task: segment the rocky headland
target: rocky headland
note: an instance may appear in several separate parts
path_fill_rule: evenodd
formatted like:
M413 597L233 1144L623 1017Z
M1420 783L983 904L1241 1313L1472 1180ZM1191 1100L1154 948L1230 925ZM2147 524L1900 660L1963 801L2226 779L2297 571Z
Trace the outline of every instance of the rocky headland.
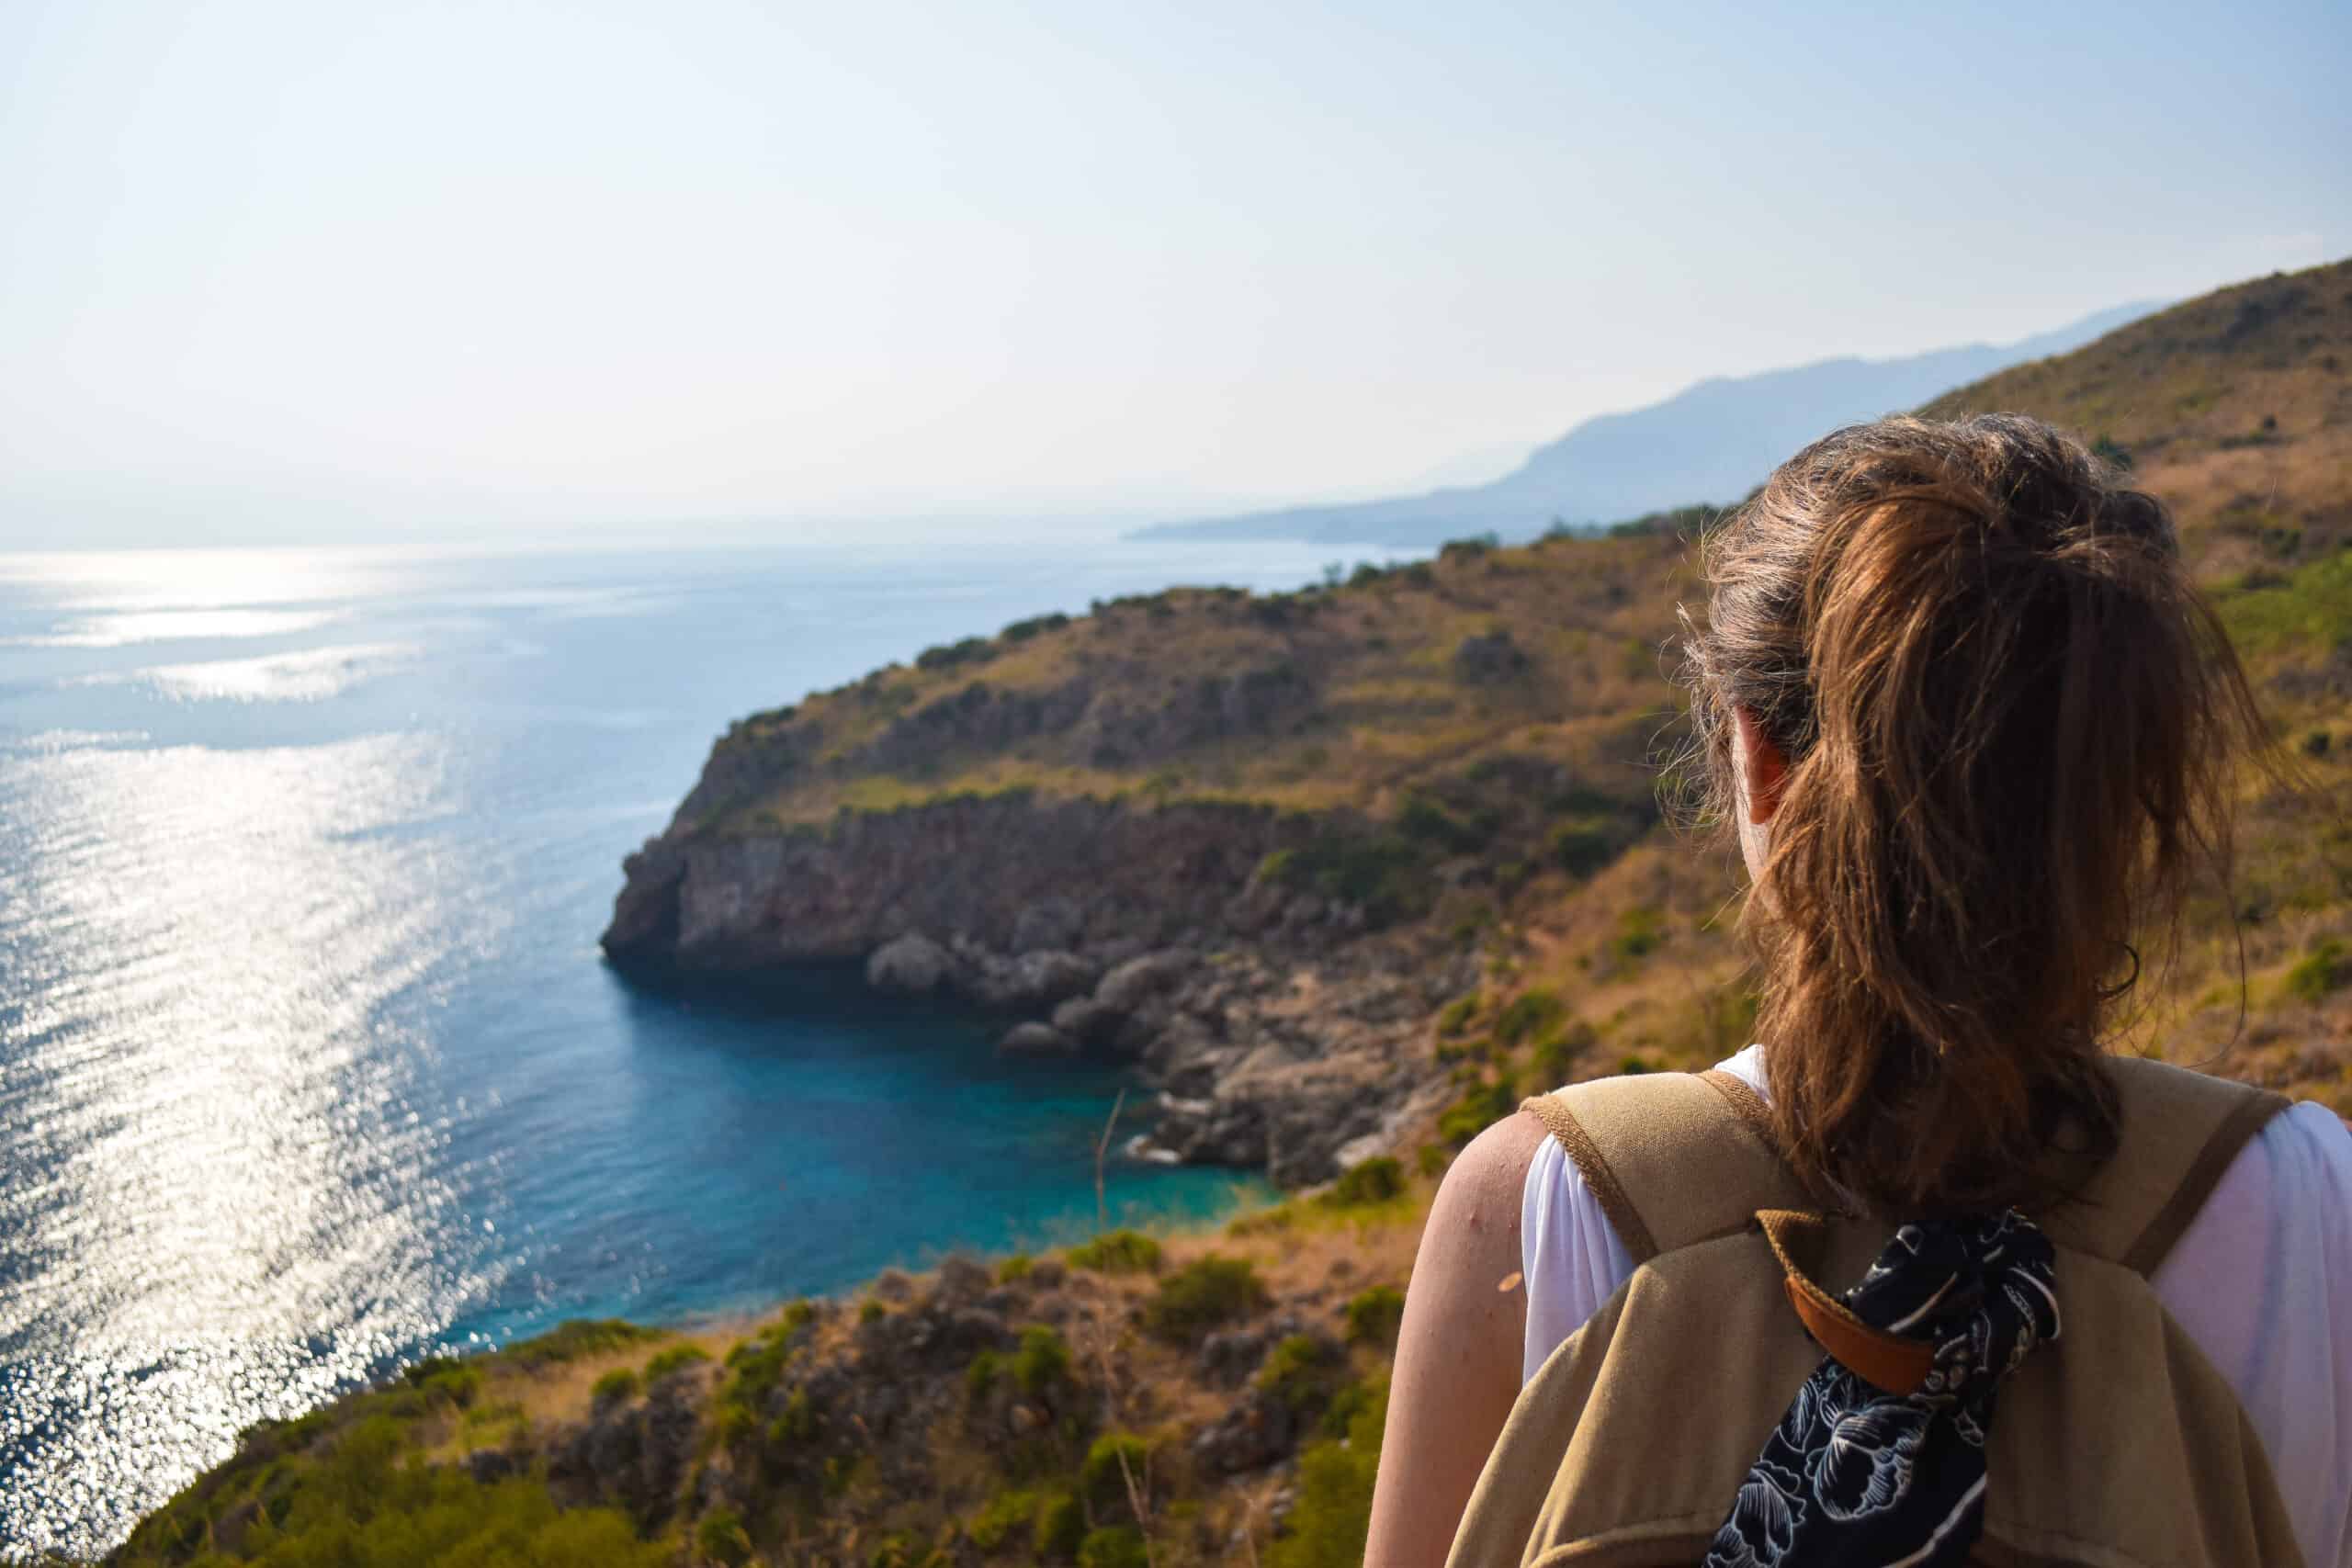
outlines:
M1442 1006L1476 987L1501 900L1538 875L1591 876L1646 833L1657 815L1637 716L1671 712L1655 653L1666 603L1635 604L1631 582L1669 577L1682 547L1663 529L1509 550L1464 543L1431 563L1358 570L1351 581L1281 596L1182 589L951 646L730 730L666 831L632 856L604 947L616 967L653 980L692 984L848 963L877 991L933 997L999 1020L1002 1052L1046 1058L1085 1054L1131 1064L1159 1093L1141 1155L1250 1168L1295 1188L1397 1146L1452 1097L1429 1024Z

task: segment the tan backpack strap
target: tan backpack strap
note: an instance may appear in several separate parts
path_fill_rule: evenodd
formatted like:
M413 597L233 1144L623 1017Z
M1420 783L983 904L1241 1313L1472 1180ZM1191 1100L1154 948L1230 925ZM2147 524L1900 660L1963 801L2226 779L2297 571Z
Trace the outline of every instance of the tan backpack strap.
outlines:
M2199 1213L2235 1158L2290 1101L2276 1093L2264 1092L2245 1097L2210 1134L2172 1194L2120 1258L2122 1265L2147 1277L2154 1272Z
M1778 1145L1768 1105L1762 1098L1745 1079L1722 1068L1714 1068L1701 1074L1701 1077L1722 1095L1734 1111L1768 1148L1776 1148Z
M1640 1214L1617 1182L1610 1164L1569 1108L1564 1092L1527 1099L1521 1108L1536 1115L1560 1144L1607 1214L1620 1240L1637 1265L1657 1255L1658 1249Z
M1647 1073L1592 1080L1527 1102L1526 1107L1557 1137L1605 1212L1635 1264L1698 1242L1747 1229L1759 1209L1806 1207L1805 1195L1766 1140L1765 1124L1753 1120L1724 1087L1704 1076Z
M2120 1120L2120 1149L2076 1199L2038 1218L2053 1241L2147 1275L2157 1268L2204 1204L2235 1156L2290 1101L2273 1093L2149 1059L2119 1057L2109 1064L2118 1094Z

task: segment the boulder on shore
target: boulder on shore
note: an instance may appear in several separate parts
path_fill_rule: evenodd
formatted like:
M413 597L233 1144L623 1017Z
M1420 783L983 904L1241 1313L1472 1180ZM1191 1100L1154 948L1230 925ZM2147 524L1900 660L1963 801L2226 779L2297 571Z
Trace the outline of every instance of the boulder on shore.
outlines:
M972 988L980 1003L990 1008L1024 1009L1049 1009L1067 998L1091 991L1100 974L1099 966L1076 953L1063 950L1049 949L1024 953L1009 959L991 959L981 967Z
M1109 1044L1125 1018L1121 1012L1090 998L1075 997L1063 1002L1053 1010L1052 1022L1056 1029L1083 1045L1098 1047Z
M1135 1012L1146 1002L1179 982L1192 966L1193 955L1179 949L1148 953L1119 964L1103 976L1095 991L1094 999L1104 1007L1124 1014Z
M936 990L946 978L953 964L946 950L919 932L908 932L876 949L867 959L865 974L867 985L876 990L910 995L927 995Z
M1000 1055L1035 1057L1064 1057L1073 1055L1077 1053L1077 1043L1049 1024L1037 1021L1029 1021L1016 1025L1002 1037L998 1047Z

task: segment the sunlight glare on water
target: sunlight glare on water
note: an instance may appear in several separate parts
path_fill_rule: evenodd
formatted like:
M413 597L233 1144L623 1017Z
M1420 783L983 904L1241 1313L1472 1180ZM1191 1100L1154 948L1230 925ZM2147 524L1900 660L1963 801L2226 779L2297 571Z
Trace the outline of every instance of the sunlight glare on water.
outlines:
M467 556L449 552L221 551L0 558L0 1555L103 1553L263 1418L294 1416L418 1357L501 1345L583 1314L678 1324L850 1286L888 1265L1075 1239L1097 1224L1091 1151L1124 1076L1114 1066L1000 1061L990 1026L798 976L757 1003L660 995L621 983L596 950L627 852L660 828L731 718L1017 618L1205 573L1295 584L1312 561L1223 548L1193 554L909 561L777 552ZM1127 1224L1222 1213L1238 1199L1235 1173L1120 1165L1108 1173L1110 1212Z
M0 760L0 784L14 800L51 802L45 817L8 821L4 935L22 975L47 970L62 982L0 1010L10 1068L0 1092L17 1176L0 1198L0 1261L14 1284L0 1300L0 1346L8 1352L0 1440L27 1455L0 1505L0 1522L16 1540L87 1551L104 1544L117 1520L86 1502L151 1495L153 1479L218 1461L237 1431L262 1416L291 1415L446 1323L458 1300L486 1283L437 1267L427 1232L447 1194L416 1185L444 1129L404 1111L414 1043L378 1035L375 1005L428 964L441 917L424 845L380 832L430 807L441 761L432 741L387 736L305 750L17 752ZM40 1528L77 1517L104 1533Z
M236 701L319 701L335 695L359 682L421 657L423 650L413 644L380 643L318 649L242 660L220 660L105 673L85 678L92 684L147 683L166 698L180 700L223 699Z

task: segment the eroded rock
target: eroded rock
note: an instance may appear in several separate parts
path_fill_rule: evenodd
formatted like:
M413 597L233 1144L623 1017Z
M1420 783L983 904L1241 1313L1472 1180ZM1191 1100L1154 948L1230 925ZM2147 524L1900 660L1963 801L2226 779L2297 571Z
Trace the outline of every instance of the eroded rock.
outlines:
M865 974L867 985L877 990L894 994L926 995L936 991L947 980L953 964L947 950L918 932L909 932L877 947L866 960Z

